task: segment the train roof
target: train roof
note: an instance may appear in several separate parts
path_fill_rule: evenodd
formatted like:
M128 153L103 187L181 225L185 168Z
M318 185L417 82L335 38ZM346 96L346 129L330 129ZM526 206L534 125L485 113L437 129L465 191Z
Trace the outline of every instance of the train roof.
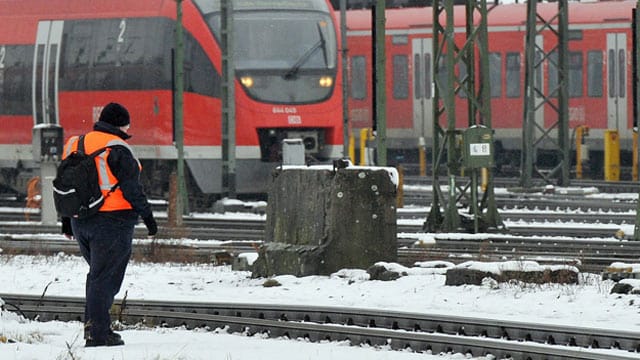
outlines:
M176 14L175 0L143 0L135 1L123 0L101 1L75 0L1 0L0 5L0 43L10 44L33 43L37 27L33 24L43 20L95 19L102 18L116 18L129 17L133 18L152 17L164 17L175 18Z
M175 0L141 0L137 1L123 0L101 1L75 0L2 0L0 3L0 17L11 16L30 16L37 15L45 19L49 18L53 19L70 17L79 18L116 17L118 16L139 17L156 15L171 6L175 9Z
M312 10L325 12L329 12L330 10L329 6L325 0L242 0L235 0L233 3L233 7L234 11L249 10L275 10L279 9L292 10ZM220 6L221 0L194 0L203 11L205 13L216 12L220 10Z
M631 22L632 11L638 3L634 0L569 2L568 6L569 20L570 24L590 23L625 22ZM386 18L386 30L432 27L433 21L432 7L424 7L422 8L409 8L387 9L385 14ZM494 6L488 4L489 12L488 20L490 26L521 26L526 24L527 12L527 3L522 4L502 4ZM347 27L349 31L366 31L371 29L371 10L348 10ZM537 12L547 19L554 15L558 9L558 3L539 3ZM465 27L465 5L456 5L454 11L454 22L456 27Z

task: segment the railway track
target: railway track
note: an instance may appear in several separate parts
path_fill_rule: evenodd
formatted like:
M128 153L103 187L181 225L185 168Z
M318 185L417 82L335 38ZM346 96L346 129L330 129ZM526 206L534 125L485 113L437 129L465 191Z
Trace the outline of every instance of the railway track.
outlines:
M507 193L496 194L495 201L498 208L533 209L559 209L589 211L595 212L604 211L616 211L621 212L636 211L637 205L637 196L631 200L628 196L617 198L613 197L611 198L587 197L584 195L575 195ZM423 187L407 186L404 191L404 202L405 206L417 205L422 206L431 206L433 199L431 190L425 189ZM469 207L462 202L462 207Z
M491 354L498 358L529 359L627 359L638 358L640 334L623 334L617 331L603 332L597 329L549 328L539 324L521 324L473 318L443 319L423 314L398 314L357 309L338 309L275 307L268 305L161 303L140 303L128 301L125 307L116 307L119 316L129 324L138 324L216 328L225 326L237 332L314 340L348 340L353 344L366 344L431 353L454 352L476 356ZM601 210L583 210L585 205L575 205L565 197L562 207L555 208L540 200L544 210L530 211L516 201L518 205L500 210L502 218L509 223L509 234L485 234L471 238L458 234L429 234L431 241L421 240L423 222L428 212L428 207L412 206L398 210L398 262L411 267L417 261L444 260L456 263L470 260L493 261L518 260L533 260L543 263L569 263L586 272L600 272L613 261L640 262L640 243L616 240L612 236L620 225L635 222L635 204L631 202L611 211L607 201L595 201ZM226 262L239 253L253 251L261 244L264 230L264 218L246 219L187 218L183 230L170 229L160 215L159 222L167 239L146 240L143 226L136 229L134 256L149 257L155 252L163 252L189 261ZM38 222L38 212L31 214L32 221L11 221L5 211L0 227L0 246L4 253L77 253L77 244L58 234L59 226L44 226ZM81 299L63 299L57 303L38 297L15 299L10 295L0 295L9 304L14 304L28 317L41 319L80 320L84 311ZM531 226L530 221L555 223L548 226ZM24 216L23 211L17 210L16 219ZM566 222L560 228L556 221ZM595 219L601 224L591 226ZM561 239L562 234L572 238ZM571 221L581 222L568 226Z
M590 239L584 240L535 237L518 237L514 236L458 239L443 235L435 235L433 242L421 243L417 242L411 247L399 248L398 253L403 263L408 265L417 262L431 260L442 260L457 263L472 260L490 262L515 261L535 261L542 264L567 264L575 266L583 272L600 273L613 262L636 263L640 262L640 242L622 242Z
M610 181L579 179L571 179L570 188L595 188L601 193L629 193L638 194L640 191L640 184L636 181L618 181L614 182ZM517 177L494 177L494 188L520 188L520 179ZM432 176L404 175L404 184L408 185L427 186L432 186ZM529 190L540 191L547 186L540 180L534 180L534 186ZM457 177L457 182L464 182L468 178ZM446 180L446 176L442 176L441 179ZM443 185L446 185L446 181L443 181Z
M142 301L119 299L114 306L112 317L125 324L143 324L149 326L161 326L216 329L223 328L248 335L265 334L271 337L303 338L313 341L348 341L353 345L364 344L389 347L396 350L435 353L459 353L475 356L492 355L497 358L528 359L534 360L555 358L570 359L637 359L640 348L640 333L617 329L613 330L552 325L456 316L338 307L253 304ZM40 296L9 294L0 294L5 303L5 308L21 313L25 317L42 321L57 320L80 321L84 313L84 302L82 298Z
M549 227L550 236L539 236L540 229L536 229L537 235L522 236L510 234L486 234L470 236L463 234L429 234L430 239L426 241L422 239L424 235L420 224L399 226L398 235L398 262L406 266L413 266L416 262L434 260L444 260L456 263L472 260L484 261L531 260L549 264L558 263L570 264L578 267L581 271L599 273L613 262L624 262L631 263L640 262L640 242L622 241L609 237L599 239L594 236L583 239L557 237L557 231ZM227 240L183 239L144 239L144 229L140 228L133 249L134 258L143 261L153 261L161 259L165 261L231 263L239 254L256 251L262 242L261 238ZM58 234L46 234L36 226L22 234L14 232L0 224L0 233L5 233L0 238L0 246L5 254L35 254L52 255L61 252L78 255L77 244ZM212 228L201 228L201 233L211 236ZM243 222L238 220L233 222L234 226L242 228ZM585 231L584 227L576 226L575 232L580 230Z
M613 182L590 180L573 180L570 187L556 189L555 193L549 194L545 186L540 184L528 189L520 188L518 178L494 178L494 186L496 193L496 199L499 207L506 207L514 203L522 205L524 200L529 207L547 207L561 205L567 201L585 209L598 209L604 207L622 210L636 210L637 196L640 192L640 182L628 181ZM430 176L405 175L403 184L404 188L404 205L430 205L432 180ZM11 207L15 208L23 206L25 202L23 197L12 194L0 194L0 207ZM632 199L625 196L625 200L589 199L583 195L589 189L596 189L590 193L605 194L617 194L632 195ZM166 201L161 200L152 203L155 210L166 210ZM466 178L457 177L460 183L466 182Z
M471 239L463 234L426 234L422 228L430 208L423 206L409 205L397 211L398 253L400 263L410 266L416 261L443 260L458 262L474 259L486 261L531 260L548 263L556 261L574 264L584 271L600 272L613 261L640 262L640 249L634 242L624 241L633 235L630 230L635 222L635 202L606 199L592 199L574 195L553 196L536 194L519 195L500 196L499 201L505 205L499 211L508 231L501 234L487 234ZM185 228L171 229L162 215L158 216L162 239L147 240L144 226L137 226L135 234L137 240L134 250L134 258L150 261L156 256L176 253L171 258L195 261L212 261L228 262L233 256L245 252L255 252L264 238L264 216L259 214L248 215L243 219L216 218L208 214L198 214L185 218ZM27 254L31 253L52 254L61 252L77 254L77 244L59 235L59 227L39 224L38 209L4 208L0 225L0 245L6 253ZM405 196L415 194L423 199L431 192L410 188ZM31 221L24 221L24 211L29 209ZM433 239L428 242L420 241L426 235Z

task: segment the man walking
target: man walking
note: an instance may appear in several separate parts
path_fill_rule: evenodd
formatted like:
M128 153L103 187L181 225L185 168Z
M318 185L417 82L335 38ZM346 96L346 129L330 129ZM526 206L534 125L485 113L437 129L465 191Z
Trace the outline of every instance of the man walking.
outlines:
M91 132L87 133L84 138L85 153L89 154L105 146L107 150L95 157L100 186L105 200L97 214L86 219L62 218L63 233L69 237L75 237L79 245L81 253L89 265L89 272L86 279L85 330L86 347L124 345L124 340L110 328L111 322L109 311L122 284L126 268L131 255L134 227L138 220L138 215L142 218L150 236L157 234L157 225L139 179L141 166L126 141L131 137L127 132L130 126L130 118L127 109L118 103L109 103L103 109ZM79 136L73 136L67 142L64 148L63 159L78 149Z

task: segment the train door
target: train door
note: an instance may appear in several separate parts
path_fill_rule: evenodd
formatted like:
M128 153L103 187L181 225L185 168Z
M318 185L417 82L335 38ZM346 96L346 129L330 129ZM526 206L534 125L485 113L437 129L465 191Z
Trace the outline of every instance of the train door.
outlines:
M608 129L616 129L620 131L628 128L627 121L627 110L626 71L626 34L622 33L609 33L607 36L607 74L608 84L607 88L608 96L607 105L608 123Z
M433 129L432 123L428 120L432 118L433 111L432 96L432 76L433 72L432 63L432 39L412 39L413 70L413 126L415 133L423 137L428 141L432 141Z
M35 125L42 124L59 124L58 99L58 87L60 52L63 28L63 21L41 21L38 25L34 55L33 67L32 90L32 102Z

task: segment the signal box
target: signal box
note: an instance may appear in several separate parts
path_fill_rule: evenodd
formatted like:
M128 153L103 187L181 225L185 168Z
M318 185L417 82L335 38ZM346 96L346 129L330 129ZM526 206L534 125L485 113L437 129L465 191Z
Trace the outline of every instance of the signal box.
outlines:
M494 163L493 130L482 126L474 126L463 131L463 156L462 163L464 167L469 169L484 168L488 168L493 167Z

